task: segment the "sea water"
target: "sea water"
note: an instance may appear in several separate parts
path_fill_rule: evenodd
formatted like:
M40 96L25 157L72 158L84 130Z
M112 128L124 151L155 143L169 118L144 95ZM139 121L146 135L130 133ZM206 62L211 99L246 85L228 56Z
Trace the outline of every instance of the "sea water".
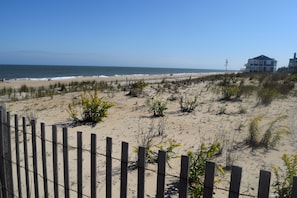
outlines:
M42 65L0 65L0 80L19 79L35 80L62 79L66 79L78 77L109 76L134 75L150 75L173 74L203 73L222 72L224 70L198 69L180 68L140 67L126 67L104 66L64 66Z

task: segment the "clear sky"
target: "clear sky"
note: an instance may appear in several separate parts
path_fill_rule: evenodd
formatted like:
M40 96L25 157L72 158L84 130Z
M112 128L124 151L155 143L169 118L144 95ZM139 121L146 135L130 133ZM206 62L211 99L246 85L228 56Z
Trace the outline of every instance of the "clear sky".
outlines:
M288 65L289 60L297 50L297 0L162 0L90 0L86 1L78 0L26 0L22 1L0 0L0 64L43 64L76 65L121 66L174 67L189 68L224 69L225 60L228 59L228 69L238 69L243 68L248 59L262 54L276 59L279 67Z

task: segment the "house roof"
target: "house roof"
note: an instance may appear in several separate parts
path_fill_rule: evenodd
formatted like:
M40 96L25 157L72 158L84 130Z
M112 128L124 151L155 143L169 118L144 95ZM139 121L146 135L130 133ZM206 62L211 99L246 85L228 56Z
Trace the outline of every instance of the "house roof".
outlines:
M260 60L275 60L271 58L264 55L259 55L261 56L258 56L251 59Z

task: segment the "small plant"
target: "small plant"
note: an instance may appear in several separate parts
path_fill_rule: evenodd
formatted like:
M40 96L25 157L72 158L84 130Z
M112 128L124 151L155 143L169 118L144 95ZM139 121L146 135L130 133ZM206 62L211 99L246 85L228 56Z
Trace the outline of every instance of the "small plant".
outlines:
M150 137L145 140L147 140L144 145L140 145L143 146L146 150L145 156L146 158L146 162L149 163L156 163L158 158L158 150L162 150L166 152L166 160L167 162L171 159L179 157L179 156L175 154L174 149L181 146L181 144L176 142L175 140L169 139L168 140L168 144L165 148L164 145L153 145L153 137ZM136 147L134 147L134 152L138 153L138 148Z
M163 117L164 115L164 111L168 109L167 106L167 101L163 101L159 99L150 99L152 100L147 100L147 105L148 103L149 109L152 113L153 111L153 115L156 117Z
M107 113L108 109L115 105L114 104L110 102L106 101L103 100L103 97L99 98L97 89L96 91L95 89L94 94L88 93L88 95L84 94L82 94L80 99L80 103L82 110L82 114L80 119L78 116L78 111L74 108L75 102L74 100L73 103L68 105L68 110L67 110L73 120L75 124L80 123L84 123L82 124L88 123L95 124L101 121L102 121L103 118L107 117Z
M227 108L225 104L224 106L220 106L219 108L219 112L217 114L219 115L226 114L226 113Z
M240 104L238 112L239 114L243 114L247 113L247 109L241 105Z
M297 177L297 155L290 156L286 154L284 154L282 158L283 161L286 169L284 174L282 175L280 175L277 167L273 167L274 174L276 175L276 182L273 183L274 188L275 186L275 190L274 192L278 198L291 198L292 189L293 185L293 180L296 175Z
M194 99L190 99L185 97L180 97L179 104L180 104L180 108L182 112L187 112L189 113L195 110L198 105L197 96L195 96Z
M26 118L28 121L32 121L33 120L37 121L38 117L37 113L34 111L35 112L31 111L30 112L26 112Z
M166 160L169 161L171 159L176 158L178 157L173 150L176 148L181 146L181 144L176 142L176 141L170 138L168 140L168 144L166 148L165 149L163 145L161 145L155 146L160 150L162 150L166 152Z
M284 125L280 125L279 122L282 122L285 118L286 120L287 116L280 116L268 124L268 126L264 133L262 138L261 139L259 138L260 132L260 128L259 126L264 116L263 115L259 115L254 118L251 122L249 128L249 136L247 139L247 144L253 147L264 147L268 149L269 148L274 148L284 134L288 134L289 132L288 127Z
M207 147L203 144L201 145L200 150L196 153L194 153L190 151L189 150L188 155L190 159L190 165L189 186L189 192L190 196L194 198L202 196L204 188L204 176L206 168L206 161L210 160L214 158L214 156L218 154L220 150L220 143L214 143ZM224 169L223 171L222 167L217 165L217 169L223 174L224 174Z

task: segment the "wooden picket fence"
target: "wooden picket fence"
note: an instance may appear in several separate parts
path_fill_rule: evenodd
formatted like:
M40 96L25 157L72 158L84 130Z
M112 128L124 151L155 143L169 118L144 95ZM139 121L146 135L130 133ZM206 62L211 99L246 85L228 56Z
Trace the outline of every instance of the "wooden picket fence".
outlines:
M45 130L45 126L42 122L40 126L40 135L37 135L36 124L34 120L30 121L32 142L32 157L33 171L29 166L27 138L26 119L22 117L22 130L19 129L18 116L14 114L14 126L11 125L10 117L10 113L6 111L5 106L0 106L0 198L13 197L49 197L49 185L48 168L49 164L46 157L46 145ZM64 183L60 185L58 171L57 126L52 125L52 140L50 141L52 145L52 153L53 181L51 181L54 190L53 195L55 198L61 196L66 198L70 197L70 192L74 192L78 198L83 197L90 197L94 198L98 196L96 193L97 176L96 171L97 156L96 145L96 134L91 134L91 140L90 161L91 166L90 175L90 195L83 194L83 168L82 163L83 159L82 150L82 132L77 132L77 183L76 190L70 189L69 170L69 157L68 132L67 127L63 128L63 179ZM240 194L240 187L242 168L232 165L231 174L230 186L227 190L230 198L236 198L242 196L268 198L269 194L271 173L262 169L260 173L257 196L247 195ZM120 171L120 198L127 198L128 173L129 169L128 154L128 143L122 141L121 148ZM145 148L139 146L137 163L135 166L137 170L137 198L145 198L145 173L146 169ZM156 193L155 197L160 198L165 196L166 162L166 151L159 151L158 156L157 180ZM106 150L105 157L106 161L105 182L106 198L111 198L113 190L112 187L112 158L112 139L107 136L106 143ZM181 156L181 162L180 173L178 177L178 197L183 198L188 197L189 156ZM216 164L212 162L207 162L205 176L203 197L208 198L213 198L215 169ZM42 170L38 170L37 153L37 137L40 137L41 143L42 163ZM23 134L24 168L20 164L20 150L19 145L20 141L18 137L21 131ZM15 161L12 161L12 139L11 141L12 128L15 134ZM292 192L292 198L297 198L297 177L295 177ZM25 189L22 189L21 175L25 175ZM13 177L13 164L15 165L17 178ZM33 185L29 177L33 172ZM63 196L59 191L62 187L64 192ZM39 183L39 177L42 177L42 184ZM40 185L43 185L42 192L40 190ZM14 186L15 178L18 183ZM22 174L21 168L26 172ZM35 192L30 192L33 187Z

